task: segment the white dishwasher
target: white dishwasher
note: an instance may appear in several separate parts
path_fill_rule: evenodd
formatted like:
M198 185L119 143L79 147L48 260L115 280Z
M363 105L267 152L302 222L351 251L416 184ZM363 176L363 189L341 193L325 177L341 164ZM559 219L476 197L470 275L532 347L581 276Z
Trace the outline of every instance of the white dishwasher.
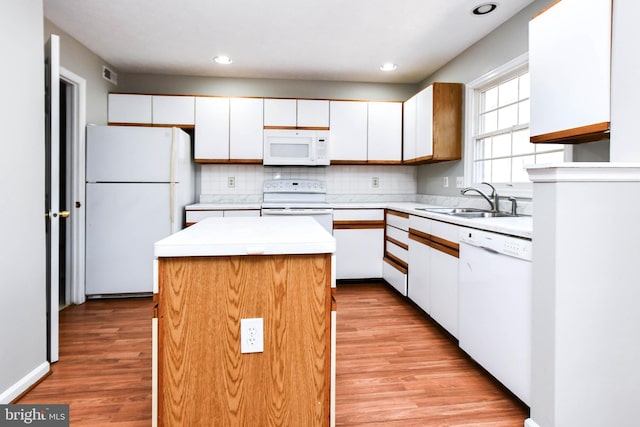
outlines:
M532 291L531 240L468 228L463 228L460 232L459 284L459 343L460 347L526 404L530 406L531 374L531 295Z

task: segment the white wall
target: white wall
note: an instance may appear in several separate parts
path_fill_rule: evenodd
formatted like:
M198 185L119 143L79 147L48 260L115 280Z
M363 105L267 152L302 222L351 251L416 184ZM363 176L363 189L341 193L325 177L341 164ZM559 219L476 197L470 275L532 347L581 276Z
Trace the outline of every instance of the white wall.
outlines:
M419 85L424 88L434 81L468 83L480 77L528 51L528 24L532 17L555 0L537 0L524 9L484 38L476 43L426 79ZM459 195L459 190L455 186L443 187L443 177L448 175L450 183L455 182L455 178L464 174L463 160L429 165L423 165L418 168L418 193L423 194L446 195ZM608 141L574 146L574 161L609 161L609 145Z
M54 24L47 20L44 20L44 40L47 40L51 34L57 34L60 38L60 60L61 66L81 77L85 79L87 84L86 90L87 102L86 118L87 123L102 124L107 124L107 96L109 92L118 91L118 86L111 83L102 77L102 65L108 65L113 71L118 71L105 61L69 35Z
M203 77L139 74L126 74L121 74L118 91L138 93L165 94L184 94L230 96L277 97L360 100L403 101L407 99L417 91L417 85L411 84L389 84L324 81L261 79Z
M44 86L43 29L43 0L0 1L0 52L8 59L0 69L0 80L4 83L0 100L0 123L3 133L0 143L3 152L0 158L0 192L2 203L0 222L2 226L0 250L0 404L12 399L10 390L34 370L46 363L45 247L44 196Z

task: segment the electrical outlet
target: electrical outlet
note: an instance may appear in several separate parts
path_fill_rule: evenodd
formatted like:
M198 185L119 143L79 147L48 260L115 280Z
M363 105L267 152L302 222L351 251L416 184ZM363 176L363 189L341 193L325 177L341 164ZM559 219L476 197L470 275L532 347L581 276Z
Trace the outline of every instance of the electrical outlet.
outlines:
M443 177L443 187L448 187L449 185L449 183L448 176L444 176L446 177Z
M377 177L372 177L372 188L379 188L379 178Z
M245 319L240 319L240 329L241 353L258 353L264 351L264 341L263 322L263 318L247 318Z
M462 188L464 185L464 181L462 176L458 176L457 178L456 176L456 188Z
M235 182L236 184L235 178L236 177L228 177L228 188L235 188Z

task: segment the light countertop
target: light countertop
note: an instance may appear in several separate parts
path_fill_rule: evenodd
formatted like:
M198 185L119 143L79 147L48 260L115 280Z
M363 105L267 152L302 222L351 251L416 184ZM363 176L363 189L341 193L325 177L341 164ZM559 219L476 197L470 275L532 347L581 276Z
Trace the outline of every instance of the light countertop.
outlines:
M528 239L532 239L532 232L533 222L531 216L484 218L469 218L457 217L445 214L429 212L419 209L424 208L446 207L414 202L348 202L344 203L329 203L335 209L392 209L409 214L446 222L466 227L469 227ZM185 207L189 210L244 209L259 209L260 205L253 204L196 204Z
M208 218L161 240L154 244L154 253L156 257L211 256L263 255L300 254L334 253L336 249L336 240L316 221L310 217L229 217L225 218Z

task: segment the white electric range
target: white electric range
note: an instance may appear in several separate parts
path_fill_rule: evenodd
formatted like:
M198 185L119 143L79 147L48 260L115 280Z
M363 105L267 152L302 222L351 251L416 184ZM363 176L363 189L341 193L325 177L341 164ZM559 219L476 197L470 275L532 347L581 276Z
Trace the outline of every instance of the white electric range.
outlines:
M309 179L274 179L263 182L263 202L261 208L262 216L311 216L317 221L332 235L333 225L333 209L326 201L326 187L324 181Z

